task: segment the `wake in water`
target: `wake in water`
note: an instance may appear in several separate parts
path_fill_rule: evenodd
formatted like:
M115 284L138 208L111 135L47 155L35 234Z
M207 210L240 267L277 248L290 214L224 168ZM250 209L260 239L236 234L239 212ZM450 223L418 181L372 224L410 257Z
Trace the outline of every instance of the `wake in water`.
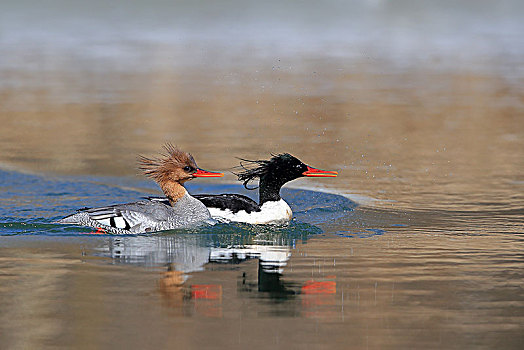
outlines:
M0 195L0 235L81 235L97 231L84 227L53 224L58 220L81 206L97 207L116 202L127 202L151 195L154 190L150 183L139 181L134 182L124 178L104 178L88 177L82 178L60 177L48 177L0 170L0 181L5 184ZM280 233L317 234L323 232L337 222L343 226L359 219L354 217L357 203L339 195L308 190L291 189L283 188L282 195L293 209L294 219L287 225L278 226L270 225L251 226L247 224L229 225L225 224L190 230L176 230L167 232L215 233L226 232L230 233L239 232L250 234L263 234L273 230ZM201 184L187 187L191 193L205 192L214 193L236 192L253 197L253 193L238 185L223 185ZM152 192L145 192L149 186Z

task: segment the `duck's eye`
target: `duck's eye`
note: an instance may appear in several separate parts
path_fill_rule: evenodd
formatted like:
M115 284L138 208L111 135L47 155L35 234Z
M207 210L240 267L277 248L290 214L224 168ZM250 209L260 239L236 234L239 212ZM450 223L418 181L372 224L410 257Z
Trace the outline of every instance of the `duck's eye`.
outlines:
M183 169L184 171L189 172L193 171L194 169L193 167L189 166L185 166Z

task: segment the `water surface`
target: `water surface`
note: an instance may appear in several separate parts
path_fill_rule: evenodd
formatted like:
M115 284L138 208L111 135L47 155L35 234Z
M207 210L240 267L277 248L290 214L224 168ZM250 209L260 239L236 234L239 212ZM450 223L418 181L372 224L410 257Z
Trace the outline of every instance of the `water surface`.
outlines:
M2 348L104 348L357 349L465 349L521 348L524 331L524 176L523 9L520 1L433 2L429 1L339 1L294 3L229 1L218 5L185 1L115 2L90 1L89 5L50 0L44 6L25 1L0 5L0 341ZM168 140L193 153L200 167L228 173L224 180L191 182L187 188L193 193L241 192L256 198L256 193L244 190L228 171L239 163L235 157L266 159L273 153L290 152L312 166L340 171L337 179L301 179L288 184L281 193L295 211L292 223L279 227L235 224L134 236L98 235L88 228L57 225L52 222L82 207L120 203L159 193L156 186L137 174L136 155L152 155Z

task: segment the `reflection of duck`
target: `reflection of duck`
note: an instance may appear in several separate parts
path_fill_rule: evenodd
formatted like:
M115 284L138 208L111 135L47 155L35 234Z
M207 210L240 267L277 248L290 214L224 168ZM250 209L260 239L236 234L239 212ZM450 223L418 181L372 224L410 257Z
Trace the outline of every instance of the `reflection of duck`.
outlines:
M266 272L271 273L282 273L291 255L289 247L279 246L255 245L247 245L245 246L235 246L224 248L217 248L211 249L209 261L217 263L239 263L245 260L255 258L259 259L261 268Z
M269 296L279 299L284 299L297 294L293 289L288 286L281 278L283 275L283 269L278 270L272 269L267 269L267 266L263 262L259 260L256 284L256 289L253 288L253 285L244 273L242 277L242 282L239 286L239 291L252 292L255 290L260 293L269 293Z
M230 232L217 234L209 233L202 234L196 233L160 235L119 236L107 238L108 245L99 251L100 255L110 256L115 262L150 266L167 266L167 271L163 272L158 281L159 290L168 304L177 308L190 301L196 303L202 312L214 314L217 303L221 303L223 291L228 290L227 285L224 289L222 285L228 282L210 278L208 272L193 274L206 270L216 274L217 267L211 264L234 265L233 270L240 269L242 277L238 285L238 291L259 294L263 297L268 297L280 300L294 297L305 292L297 288L296 284L282 279L297 239L303 242L313 233L297 232L304 229L303 224L297 226L293 223L289 226L274 229L270 232L264 227L256 227L258 233L254 235L252 227L249 231L243 231L240 224L236 229L235 235ZM256 259L258 263L254 265L248 262ZM221 225L229 229L235 225ZM209 230L220 229L218 225ZM226 266L217 271L223 271Z
M108 242L107 251L112 259L119 263L134 264L147 266L166 265L164 264L172 265L172 270L183 272L185 274L203 270L205 264L209 262L210 250L205 235L190 234L180 235L147 235L110 237ZM101 252L104 253L105 249Z
M274 224L288 222L292 217L291 207L280 197L280 189L286 183L300 177L336 177L338 173L334 171L325 171L308 166L292 155L286 153L273 156L270 160L242 160L246 163L241 163L242 171L236 174L248 190L248 183L255 179L259 178L259 203L246 196L238 194L206 194L194 195L197 199L201 200L209 209L214 218L229 221L244 222L252 224Z
M183 186L185 182L196 177L220 177L224 174L205 171L198 168L194 159L189 153L182 152L171 144L166 144L164 148L166 152L161 158L140 158L141 168L146 175L154 179L159 185L167 198L165 202L147 199L132 203L114 205L105 207L80 209L77 213L61 219L58 223L74 224L99 228L105 231L118 234L129 233L146 233L164 230L194 226L211 220L210 213L202 203L190 195Z
M170 305L176 307L180 307L183 303L184 296L183 285L185 281L185 277L183 273L174 269L173 265L169 263L168 267L168 271L164 272L158 283L160 292L164 295L165 299L168 300Z
M210 263L218 263L237 264L250 259L259 259L263 269L267 272L276 272L281 273L291 255L289 246L279 245L276 241L272 246L267 239L260 245L256 244L257 240L252 237L243 237L248 239L250 244L238 244L224 237L224 241L234 244L223 247L220 239L211 235L185 234L187 235L151 236L130 236L112 237L107 247L110 255L113 259L119 262L137 264L149 266L168 264L173 269L187 274L193 272L204 270L204 265Z

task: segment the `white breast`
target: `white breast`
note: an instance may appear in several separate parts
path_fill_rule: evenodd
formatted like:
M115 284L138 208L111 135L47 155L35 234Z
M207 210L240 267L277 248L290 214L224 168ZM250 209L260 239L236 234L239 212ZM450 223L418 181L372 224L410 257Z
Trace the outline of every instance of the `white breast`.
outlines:
M248 213L244 210L234 213L228 209L224 210L216 208L208 208L213 218L223 221L227 221L242 222L252 224L275 224L284 223L290 221L292 217L292 211L288 204L282 199L278 201L273 201L265 202L261 207L261 211Z

